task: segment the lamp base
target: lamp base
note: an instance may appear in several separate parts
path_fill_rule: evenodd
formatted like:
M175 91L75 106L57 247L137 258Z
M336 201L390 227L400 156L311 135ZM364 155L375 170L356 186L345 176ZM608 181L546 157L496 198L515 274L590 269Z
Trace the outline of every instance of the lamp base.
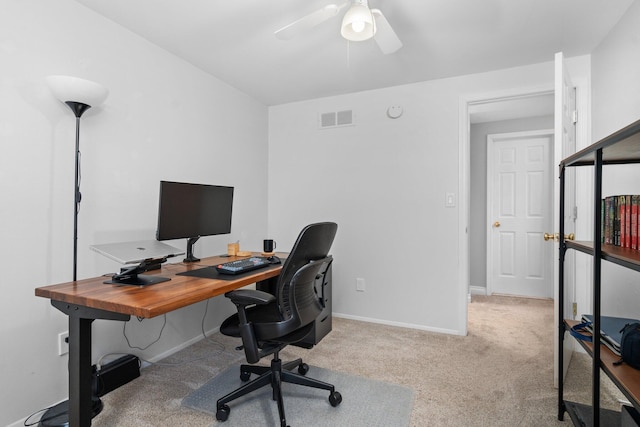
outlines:
M48 409L41 418L38 425L40 427L69 427L69 418L68 414L69 410L68 400L60 403ZM92 418L98 415L103 409L103 402L98 398L94 398L92 409Z

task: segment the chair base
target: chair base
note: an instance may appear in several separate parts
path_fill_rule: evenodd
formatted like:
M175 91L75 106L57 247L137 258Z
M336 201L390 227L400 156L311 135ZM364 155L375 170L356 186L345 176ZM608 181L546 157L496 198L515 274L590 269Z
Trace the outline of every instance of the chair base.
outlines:
M334 385L303 376L308 372L308 366L299 359L289 362L283 364L279 358L277 353L275 353L270 367L265 366L245 365L241 365L241 372L240 376L243 381L247 381L252 373L259 375L259 377L251 381L234 391L221 398L217 402L217 406L216 419L220 421L226 421L230 413L230 409L227 403L263 387L267 385L271 385L273 394L272 397L277 403L281 427L287 427L281 386L282 382L292 383L309 387L327 390L330 392L329 401L332 406L338 406L342 400L340 393L336 391ZM299 373L291 372L297 365Z

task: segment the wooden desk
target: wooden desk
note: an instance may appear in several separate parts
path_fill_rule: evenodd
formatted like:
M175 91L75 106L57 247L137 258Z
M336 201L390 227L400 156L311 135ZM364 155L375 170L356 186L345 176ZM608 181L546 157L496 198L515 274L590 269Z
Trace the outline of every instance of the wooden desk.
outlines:
M210 257L193 264L164 264L161 269L146 273L170 278L171 280L145 287L103 284L109 278L105 276L37 288L34 295L51 299L51 304L69 317L69 427L85 427L91 425L92 392L91 323L96 319L118 320L127 321L132 316L151 318L225 293L253 283L263 282L278 276L282 266L275 265L244 274L239 277L227 276L223 279L212 279L178 275L178 273L195 270L240 258L234 257Z

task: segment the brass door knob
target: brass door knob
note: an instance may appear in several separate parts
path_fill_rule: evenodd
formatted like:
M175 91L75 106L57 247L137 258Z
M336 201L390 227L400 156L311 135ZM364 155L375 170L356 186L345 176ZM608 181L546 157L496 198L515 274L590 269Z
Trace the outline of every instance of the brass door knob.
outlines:
M555 241L559 241L559 233L552 233L554 234L548 233L544 233L543 237L545 241L553 240ZM575 233L571 233L567 235L564 235L564 239L567 240L574 240L575 236Z
M495 221L497 222L494 222L493 227L495 227L496 228L501 226L499 225L501 225L499 221Z

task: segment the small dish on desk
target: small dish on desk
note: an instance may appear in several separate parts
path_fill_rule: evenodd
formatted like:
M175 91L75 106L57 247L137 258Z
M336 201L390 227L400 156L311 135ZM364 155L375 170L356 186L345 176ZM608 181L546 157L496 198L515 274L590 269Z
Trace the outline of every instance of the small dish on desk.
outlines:
M260 254L264 257L270 257L274 255L276 253L274 252L263 252Z
M249 256L251 256L253 253L250 251L238 251L236 254L236 256L244 257Z

